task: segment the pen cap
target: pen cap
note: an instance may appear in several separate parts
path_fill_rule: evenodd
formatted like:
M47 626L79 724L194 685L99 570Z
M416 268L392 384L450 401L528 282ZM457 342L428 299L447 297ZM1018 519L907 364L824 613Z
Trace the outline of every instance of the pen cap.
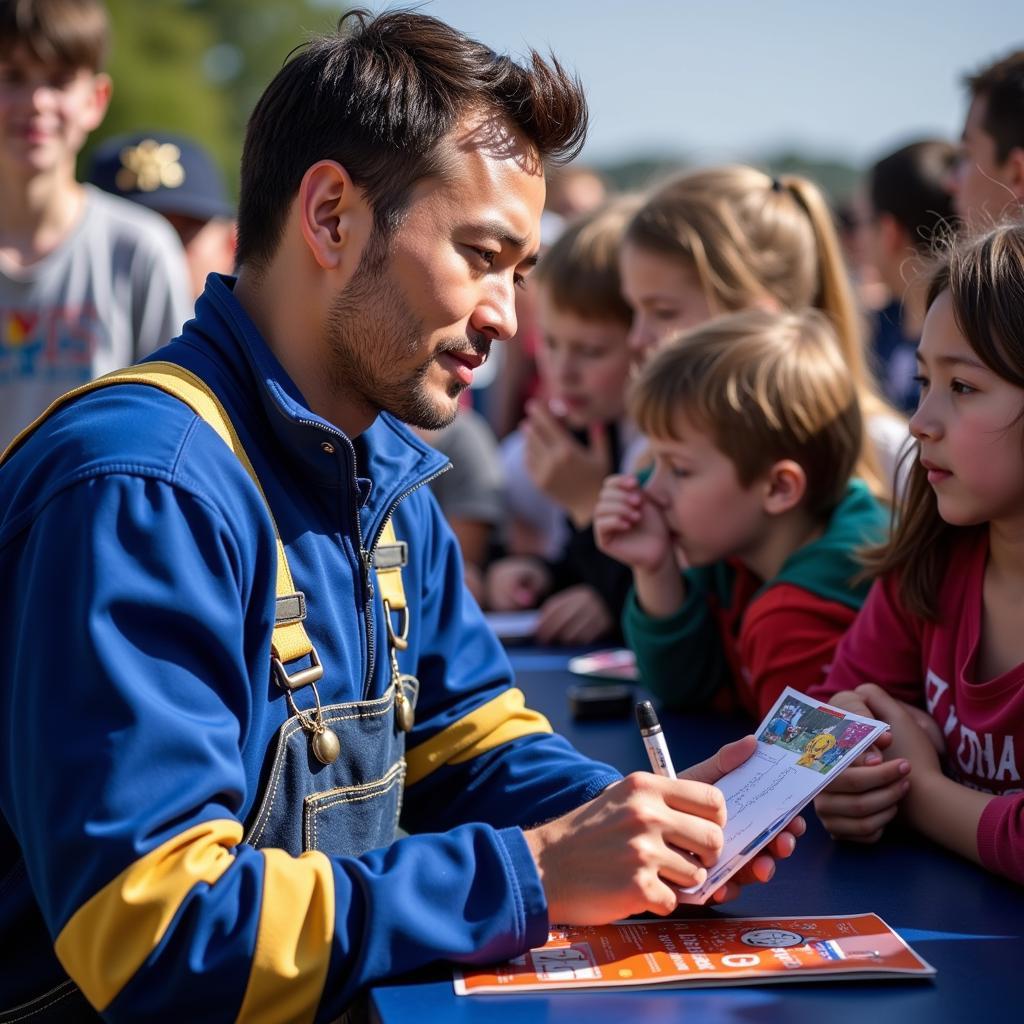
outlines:
M660 724L658 720L651 701L644 701L636 704L635 709L636 720L639 727L642 732L647 732L660 729Z

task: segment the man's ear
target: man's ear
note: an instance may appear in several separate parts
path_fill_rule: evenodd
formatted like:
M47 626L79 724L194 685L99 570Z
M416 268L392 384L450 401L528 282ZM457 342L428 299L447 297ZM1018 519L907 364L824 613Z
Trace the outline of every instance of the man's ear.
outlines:
M786 459L775 462L768 471L764 495L764 509L768 515L780 515L796 507L803 499L807 490L807 478L804 470L796 461Z
M1024 147L1015 147L1010 151L1004 164L1006 185L1012 189L1014 195L1019 203L1024 204Z
M357 267L372 226L372 211L363 193L353 182L346 169L335 161L323 160L308 167L299 186L297 210L303 239L317 264L324 270L339 271L351 276Z

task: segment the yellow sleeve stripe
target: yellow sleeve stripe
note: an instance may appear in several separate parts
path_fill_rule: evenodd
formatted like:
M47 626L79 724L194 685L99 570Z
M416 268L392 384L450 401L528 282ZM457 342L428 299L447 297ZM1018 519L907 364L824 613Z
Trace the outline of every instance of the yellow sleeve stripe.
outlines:
M552 733L552 728L544 716L526 707L524 694L517 688L510 688L446 728L429 740L409 750L406 755L407 767L406 785L413 785L444 764L462 763L522 736L537 733Z
M179 907L197 883L214 884L235 860L230 850L242 840L242 826L235 820L215 820L202 823L178 834L128 867L76 911L55 941L55 951L62 965L97 1010L104 1011L161 941Z
M256 949L246 993L237 1020L246 1024L277 1024L282 1021L304 1024L314 1020L326 981L333 941L335 913L334 879L329 859L324 854L313 851L294 858L278 848L260 851L266 859L260 919Z

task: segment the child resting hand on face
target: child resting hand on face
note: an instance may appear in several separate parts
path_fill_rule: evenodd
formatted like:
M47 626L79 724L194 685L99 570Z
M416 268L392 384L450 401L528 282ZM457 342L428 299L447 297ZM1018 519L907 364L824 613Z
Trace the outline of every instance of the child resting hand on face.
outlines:
M642 486L634 476L618 475L607 479L595 511L595 532L600 550L632 567L634 586L624 612L624 633L645 684L670 707L728 709L737 703L760 719L787 684L802 690L818 682L867 593L867 585L853 580L860 569L854 552L884 534L886 512L863 482L851 477L861 453L862 423L857 393L828 320L819 312L777 313L753 310L722 317L665 344L646 366L635 386L631 409L654 457L654 472Z
M486 581L486 603L492 610L540 609L536 638L543 643L578 644L619 639L619 619L630 584L629 570L596 549L591 524L593 507L605 476L629 466L642 440L625 411L625 397L632 364L628 336L631 314L619 291L618 245L636 200L619 200L572 224L545 253L529 284L536 289L543 336L537 359L546 397L530 404L525 422L502 445L509 518L508 555L490 566Z

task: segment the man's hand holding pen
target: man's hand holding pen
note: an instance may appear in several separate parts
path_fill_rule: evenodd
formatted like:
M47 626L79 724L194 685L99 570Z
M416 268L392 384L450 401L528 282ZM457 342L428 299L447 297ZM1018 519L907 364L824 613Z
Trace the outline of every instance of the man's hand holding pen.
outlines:
M702 883L722 850L726 800L713 783L748 759L757 744L752 736L724 746L712 757L670 779L639 771L608 788L593 800L566 815L525 833L546 893L551 921L568 924L599 924L645 912L669 914L678 906L676 891ZM805 826L798 817L767 847L713 895L715 903L736 897L742 884L767 881L774 872L775 860L789 856Z

